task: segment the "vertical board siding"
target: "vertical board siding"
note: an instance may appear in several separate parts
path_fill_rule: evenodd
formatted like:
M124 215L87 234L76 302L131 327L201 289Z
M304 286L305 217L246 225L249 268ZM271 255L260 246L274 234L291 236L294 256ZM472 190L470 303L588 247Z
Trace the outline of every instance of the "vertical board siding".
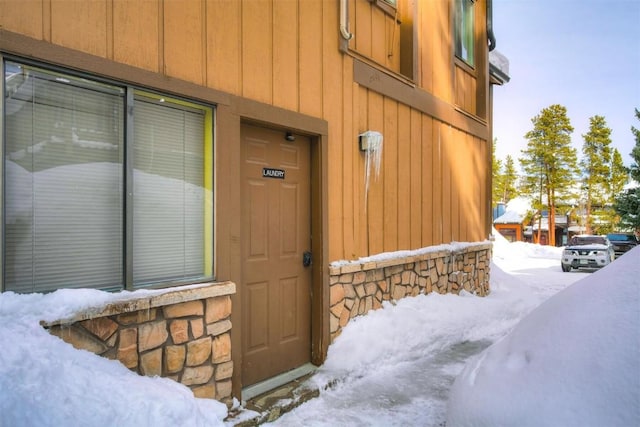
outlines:
M4 1L0 3L0 18L2 21L1 25L4 29L31 37L40 40L45 39L44 32L44 20L43 13L45 6L45 2L41 1Z
M451 183L451 160L450 153L452 142L452 133L450 125L442 122L438 122L441 138L441 171L442 211L442 239L440 243L449 243L452 239L452 196L451 192L452 188ZM433 186L438 186L437 181Z
M207 12L206 16L207 28L206 40L207 54L207 81L209 86L236 95L240 95L242 80L242 44L241 40L242 28L242 3L235 0L207 0Z
M424 225L432 227L432 236L433 244L436 245L443 243L443 214L442 161L442 149L443 141L442 130L438 121L429 119L431 126L433 144L431 162L433 172L431 181L427 184L431 189L432 193L431 202L432 219L431 223Z
M397 217L398 237L398 241L397 245L398 249L410 249L414 247L411 244L411 213L412 205L411 196L413 180L411 178L412 174L420 176L417 170L413 170L413 164L411 156L412 141L411 134L411 108L399 103L397 124L398 132L398 163L397 167L398 175L398 198L397 202L398 208Z
M158 72L159 31L160 23L158 17L159 11L157 2L145 2L117 1L113 4L113 59L118 62L127 63L154 72Z
M189 1L183 2L167 1L162 3L164 8L164 32L164 71L166 75L203 85L205 81L202 70L206 59L202 57L205 38L203 32L203 26L202 5L200 1Z
M101 57L107 57L107 1L92 1L70 2L51 1L51 42L55 44Z
M383 155L381 167L384 175L383 200L384 205L383 208L383 252L398 251L398 170L401 165L398 155L398 142L397 138L398 128L398 103L390 98L384 98L383 109L384 107L383 144Z
M477 91L477 80L475 76L460 66L456 65L455 68L455 103L466 111L474 114L478 114L477 107L478 96Z
M299 97L299 109L301 113L321 118L323 105L321 101L323 93L323 69L322 65L323 43L324 37L317 37L323 30L323 1L300 1L299 6L300 34L305 36L299 38L299 81L300 87L298 91Z
M371 3L367 0L354 0L353 2L355 5L352 10L352 32L358 36L354 38L354 45L356 50L363 55L369 57L373 57L372 16L372 10Z
M244 1L242 5L242 44L241 48L242 54L242 96L267 103L272 103L273 65L272 61L273 55L272 29L273 25L272 3L268 1Z
M410 180L410 201L408 205L410 213L410 248L419 248L424 238L430 240L432 236L423 236L424 229L422 225L423 217L428 213L430 217L425 220L430 221L431 216L429 210L428 212L423 209L423 203L425 196L422 190L422 181L426 178L430 179L431 173L431 167L424 164L423 159L423 151L427 151L427 142L423 142L422 116L417 110L410 110L410 169L411 173Z
M359 253L356 248L355 229L355 221L358 211L357 207L358 199L355 184L357 167L354 171L354 162L358 159L359 151L357 142L357 134L354 124L354 99L358 94L352 89L353 85L353 67L350 61L345 60L342 62L343 84L343 104L344 108L343 121L343 125L344 143L342 144L343 162L343 167L342 174L344 178L342 199L343 223L343 243L345 258L353 259Z
M373 60L380 64L387 66L388 37L387 22L387 17L383 11L376 7L369 7L372 12L371 17L371 33L369 37L371 40L371 56ZM358 36L361 36L358 31Z
M296 111L298 110L298 90L299 86L298 77L298 36L300 32L298 26L298 14L297 1L274 1L273 7L273 104L280 107Z
M367 254L375 254L384 252L384 243L383 239L384 225L384 192L385 170L383 162L384 160L384 147L383 150L383 157L378 177L376 175L373 166L371 168L368 186L367 203L365 207L367 222L368 250ZM380 94L370 91L367 96L368 106L368 128L364 130L371 130L380 132L384 132L384 99Z
M473 147L473 139L469 134L460 139L461 145L456 149L457 157L454 182L459 194L459 210L460 214L459 223L459 232L458 241L468 241L468 230L467 223L473 214L470 208L470 200L469 196L477 184L474 180L472 175L471 154Z
M425 5L426 8L427 20L431 25L431 31L429 34L433 39L432 50L428 51L424 48L420 48L419 55L428 55L431 57L432 72L432 85L426 89L438 97L448 102L452 102L452 95L451 97L453 73L452 66L453 62L451 26L452 21L450 13L451 7L448 2L439 0L428 0Z
M339 51L339 0L157 0L143 1L121 0L69 1L47 0L20 1L0 0L0 25L4 29L122 63L323 119L329 124L326 150L328 227L325 231L329 261L362 257L388 251L417 248L454 241L478 241L488 237L488 191L485 184L490 172L487 162L491 142L470 135L420 111L356 84L353 75L354 58ZM452 49L452 9L450 1L426 0L415 3L415 84L441 100L482 115L487 95L486 70L473 75L463 68L455 66ZM348 48L390 70L400 71L400 30L394 18L368 0L350 0L350 27L355 36ZM358 135L368 129L384 133L383 159L379 178L372 173L366 195L365 154L358 149ZM239 134L229 127L239 125L241 119L235 116L220 124L219 142L234 147ZM219 159L236 162L239 156L236 148L224 148ZM235 194L231 184L224 184L222 194ZM487 68L483 58L477 68ZM479 38L485 29L478 25Z
M433 183L439 181L440 160L439 157L439 141L436 136L436 127L432 118L421 114L420 119L422 127L421 143L422 147L422 159L421 159L423 171L418 179L422 182L421 191L422 203L421 207L422 229L422 239L419 247L426 246L425 242L432 242L436 244L440 243L438 230L435 228L439 223L441 204L440 196L441 194L440 189L435 187Z
M357 184L355 191L358 195L359 203L359 208L357 211L360 216L359 224L357 231L359 238L359 253L365 255L369 254L368 212L368 195L365 195L365 183L364 176L365 172L364 165L364 154L360 152L357 161L359 174ZM358 119L357 123L358 127L358 134L369 129L368 112L369 105L368 98L368 91L364 88L357 86L357 109Z

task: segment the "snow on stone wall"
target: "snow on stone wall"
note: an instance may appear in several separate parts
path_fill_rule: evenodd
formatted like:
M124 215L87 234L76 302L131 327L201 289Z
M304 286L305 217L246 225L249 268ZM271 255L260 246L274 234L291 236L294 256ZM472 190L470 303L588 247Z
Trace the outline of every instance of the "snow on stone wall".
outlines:
M233 364L231 357L231 301L230 294L235 293L235 284L227 282L205 287L178 289L156 296L121 301L76 314L74 318L42 323L50 332L79 349L83 349L104 357L119 361L128 368L141 375L166 377L174 380L190 388L196 397L216 399L227 404L231 403Z

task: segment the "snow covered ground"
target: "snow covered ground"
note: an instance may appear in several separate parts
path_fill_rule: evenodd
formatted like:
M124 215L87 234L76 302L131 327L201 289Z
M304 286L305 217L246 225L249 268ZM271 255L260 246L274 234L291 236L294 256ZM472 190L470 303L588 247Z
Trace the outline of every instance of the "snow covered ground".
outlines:
M327 360L312 379L322 388L321 395L275 421L275 426L443 426L447 417L447 404L453 382L467 364L484 369L500 369L490 356L483 366L476 356L495 342L508 343L511 338L504 338L520 321L547 299L580 279L583 287L597 287L613 274L633 288L624 294L620 309L625 311L627 343L614 341L628 351L635 364L622 366L632 380L621 384L607 383L609 388L624 387L627 394L625 402L637 400L640 393L638 384L640 356L640 315L638 311L639 275L633 271L640 260L640 248L626 255L629 262L618 261L598 273L578 272L562 273L560 267L561 249L518 243L509 243L499 238L495 243L491 282L492 294L482 299L465 293L460 296L435 294L404 299L351 322L330 348ZM0 294L0 344L0 426L116 425L121 426L222 426L227 409L220 403L193 397L187 388L166 379L140 377L115 362L75 349L44 331L39 325L39 320L54 320L83 307L115 298L114 294L88 290L65 290L43 295ZM455 396L462 396L479 386L484 393L497 389L490 377L476 382L470 381L466 370L456 384ZM449 418L453 420L465 418L474 408L449 406ZM527 377L527 387L542 391L548 378L540 375ZM578 332L587 338L592 330L600 334L617 332L604 330L615 322L602 322L603 327L594 329L589 324ZM482 400L490 415L501 415L500 400ZM500 357L505 353L498 343L488 351ZM512 376L502 375L506 389L515 382ZM553 308L543 305L545 318L553 315ZM598 389L591 383L590 395L598 396ZM573 312L585 314L578 305ZM594 310L593 305L587 305L587 314ZM609 298L619 304L621 298ZM447 427L456 427L451 420ZM530 325L525 332L536 329Z
M321 387L338 378L337 385L323 391L319 398L310 401L273 423L277 426L442 426L445 422L449 390L455 378L462 370L467 360L503 337L525 316L543 301L581 278L588 277L590 273L582 272L562 273L560 266L561 249L521 243L509 243L498 235L494 247L490 296L482 298L466 294L461 296L433 294L404 299L350 323L329 349L327 361L313 379Z

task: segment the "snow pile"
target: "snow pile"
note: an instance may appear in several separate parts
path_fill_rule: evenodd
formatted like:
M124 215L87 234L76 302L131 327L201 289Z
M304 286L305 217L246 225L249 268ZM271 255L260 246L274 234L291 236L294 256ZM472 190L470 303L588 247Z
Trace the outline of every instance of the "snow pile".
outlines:
M524 242L509 242L494 228L492 234L494 238L494 247L493 260L498 262L503 261L515 261L530 258L541 258L548 259L557 258L559 263L564 248L545 245L532 244Z
M640 278L637 271L640 249L635 249L609 266L586 277L543 303L527 317L507 336L492 346L468 364L453 386L449 400L447 425L458 426L568 426L624 426L637 425L640 420Z
M226 406L219 402L206 399L196 399L188 388L168 379L139 376L119 363L75 348L50 334L39 325L40 320L54 320L70 316L77 310L116 300L124 295L84 289L86 290L60 290L50 294L35 294L21 295L10 292L0 293L0 342L4 343L0 357L0 425L41 426L81 425L90 426L129 426L222 425L227 412ZM151 294L159 291L137 291L136 295Z

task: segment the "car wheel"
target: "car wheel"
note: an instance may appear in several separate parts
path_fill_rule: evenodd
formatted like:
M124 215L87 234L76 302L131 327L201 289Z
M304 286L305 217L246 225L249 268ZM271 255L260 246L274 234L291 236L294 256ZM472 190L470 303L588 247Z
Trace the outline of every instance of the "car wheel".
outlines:
M562 270L564 272L570 272L571 270L571 266L569 265L561 264Z

